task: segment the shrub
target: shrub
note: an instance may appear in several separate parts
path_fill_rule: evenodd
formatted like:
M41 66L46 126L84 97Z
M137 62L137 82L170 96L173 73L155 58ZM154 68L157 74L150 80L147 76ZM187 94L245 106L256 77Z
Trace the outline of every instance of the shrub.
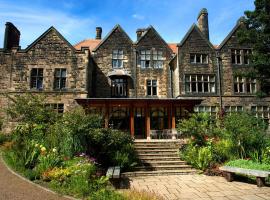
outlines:
M218 121L207 113L198 113L196 114L192 114L190 118L181 120L177 127L178 131L182 132L185 135L193 138L193 143L198 145L201 146L205 146L207 142L207 139L210 138L219 136L221 131L218 126Z
M213 156L215 161L219 163L222 163L230 159L233 159L235 156L235 152L233 152L233 144L231 140L227 139L222 139L213 143Z
M7 135L0 132L0 145L1 145L10 140L10 135ZM0 130L1 130L1 129L0 128Z
M255 117L247 113L234 113L225 117L224 124L226 132L225 133L225 137L232 141L234 150L239 158L246 158L254 156L254 152L258 152L259 159L260 157L261 159L262 151L266 146L267 144L266 125L263 120Z

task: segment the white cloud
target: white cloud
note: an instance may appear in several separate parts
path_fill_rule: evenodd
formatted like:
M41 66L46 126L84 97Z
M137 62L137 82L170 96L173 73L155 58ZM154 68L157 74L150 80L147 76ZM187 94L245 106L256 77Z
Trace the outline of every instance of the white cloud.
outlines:
M142 15L136 14L134 14L133 13L132 18L139 20L144 20L146 18Z
M33 8L31 9L26 7L9 4L2 4L0 7L0 21L4 23L8 21L13 23L21 32L21 44L22 48L24 48L31 44L34 40L40 36L45 30L52 26L56 27L59 31L62 34L70 41L77 41L85 39L84 33L90 33L94 23L94 19L90 18L84 18L68 14L62 11L49 9L39 8ZM0 44L3 44L4 30L5 27L4 24L0 24ZM83 30L83 34L80 30Z

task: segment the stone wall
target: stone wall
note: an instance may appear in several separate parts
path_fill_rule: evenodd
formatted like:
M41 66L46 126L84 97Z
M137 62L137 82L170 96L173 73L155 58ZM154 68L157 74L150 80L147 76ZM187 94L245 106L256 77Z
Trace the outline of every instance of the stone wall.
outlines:
M26 49L22 50L18 48L14 48L10 51L5 51L1 50L0 55L0 67L1 71L0 78L0 93L1 91L0 104L1 108L5 108L8 103L4 95L5 93L13 95L29 92L35 94L41 94L46 96L47 102L45 103L63 103L65 110L71 109L76 103L75 98L86 98L91 91L90 91L87 79L92 77L87 77L87 74L91 75L92 70L89 65L89 50L76 51L70 44L66 42L56 29L52 28L45 32L42 36ZM66 89L59 91L54 90L53 84L54 82L54 68L64 68L67 70ZM32 68L43 68L43 89L41 90L30 89L30 74ZM6 118L2 110L1 117Z

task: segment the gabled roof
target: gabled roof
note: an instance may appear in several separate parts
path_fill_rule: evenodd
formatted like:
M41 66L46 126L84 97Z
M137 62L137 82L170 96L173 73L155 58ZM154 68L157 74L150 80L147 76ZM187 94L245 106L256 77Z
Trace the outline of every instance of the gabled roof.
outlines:
M137 46L142 40L150 31L151 30L153 30L155 34L159 37L162 42L168 49L172 54L173 52L173 50L169 47L168 43L165 42L165 41L160 35L154 28L154 27L150 25L142 35L139 39L139 41L138 39L135 43Z
M75 49L80 50L81 50L82 47L88 47L90 51L91 51L97 47L102 40L98 39L86 39L74 45Z
M99 47L101 47L113 33L115 30L120 29L120 31L124 33L130 42L133 43L133 42L128 35L122 28L118 23L101 41L92 51L97 51Z
M241 25L240 20L242 19L240 18L237 23L234 27L222 42L218 47L218 49L221 49L227 42L238 29Z
M182 40L178 45L179 48L179 46L183 46L183 45L186 41L193 31L194 30L196 30L199 34L206 42L212 49L216 49L215 48L209 40L205 38L205 37L196 24L194 23L190 28Z
M57 31L57 29L52 26L47 30L39 37L25 49L26 52L32 48L34 46L41 40L46 36L52 31L55 31L56 33L59 37L60 38L71 48L71 50L75 51L76 49L64 38L65 37L61 35L63 34L59 34L61 33Z

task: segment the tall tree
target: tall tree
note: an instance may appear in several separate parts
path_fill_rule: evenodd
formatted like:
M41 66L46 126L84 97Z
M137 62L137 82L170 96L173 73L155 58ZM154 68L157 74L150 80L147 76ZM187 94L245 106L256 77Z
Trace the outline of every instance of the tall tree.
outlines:
M255 4L255 11L245 11L245 16L246 14L245 21L247 29L239 33L240 42L247 42L251 44L253 48L253 53L251 57L252 63L256 72L257 76L260 81L261 85L261 92L268 94L270 93L270 0L255 0L254 4Z

